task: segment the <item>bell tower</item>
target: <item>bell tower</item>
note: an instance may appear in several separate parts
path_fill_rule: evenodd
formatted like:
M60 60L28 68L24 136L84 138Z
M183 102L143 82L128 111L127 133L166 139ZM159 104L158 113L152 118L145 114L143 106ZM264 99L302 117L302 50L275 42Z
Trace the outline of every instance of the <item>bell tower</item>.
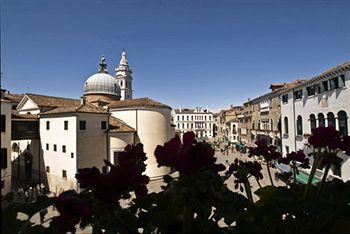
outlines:
M133 99L132 98L132 91L133 93L132 86L132 71L129 66L126 56L126 54L125 50L123 50L121 59L119 65L115 68L115 72L116 72L115 76L118 81L119 85L121 89L121 100Z

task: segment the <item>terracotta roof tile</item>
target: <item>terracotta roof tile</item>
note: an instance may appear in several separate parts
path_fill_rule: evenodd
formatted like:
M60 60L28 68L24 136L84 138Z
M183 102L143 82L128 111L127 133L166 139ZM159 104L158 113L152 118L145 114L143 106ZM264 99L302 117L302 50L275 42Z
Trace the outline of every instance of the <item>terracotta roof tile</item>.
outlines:
M109 118L109 125L112 133L113 132L134 132L135 130L135 129L131 127L121 120L115 117L111 116Z
M22 99L24 95L25 94L18 94L6 92L4 94L3 92L3 97L1 97L7 100L11 101L15 103L19 103Z
M171 107L154 100L147 97L145 98L132 99L126 100L116 101L110 104L109 107L113 109L113 108L118 109L118 108L137 107L142 106L146 107L150 107L167 108L171 109Z
M41 115L51 114L64 113L107 113L105 114L109 113L101 107L97 107L89 103L84 104L86 105L79 105L71 106L59 107L52 110L47 111L40 114Z
M58 107L75 106L80 105L80 100L76 99L65 98L59 97L49 96L43 95L26 93L28 94L25 94L39 106L52 107Z
M38 115L34 114L20 114L19 111L15 110L11 110L11 115L13 119L38 119Z

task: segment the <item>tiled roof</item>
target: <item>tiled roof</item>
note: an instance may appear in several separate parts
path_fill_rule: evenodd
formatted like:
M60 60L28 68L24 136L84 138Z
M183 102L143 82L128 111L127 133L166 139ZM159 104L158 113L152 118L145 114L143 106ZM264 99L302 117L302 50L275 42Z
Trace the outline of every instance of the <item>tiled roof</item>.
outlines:
M135 130L135 129L131 127L121 120L115 117L111 116L109 118L109 125L112 133L113 132L134 132Z
M76 106L80 104L80 100L76 99L65 98L59 97L50 96L34 94L27 93L26 95L32 100L39 106L52 107L59 107Z
M19 111L15 110L11 110L11 115L13 119L38 119L38 115L34 114L20 114Z
M147 97L146 98L142 98L125 100L117 101L113 102L108 106L113 109L114 108L118 109L118 108L137 107L141 107L139 106L146 107L150 107L167 108L171 109L171 107L154 100Z
M17 94L8 92L4 92L3 95L2 99L3 97L6 100L8 100L15 103L19 103L23 97L25 95L23 94Z
M86 105L81 105L83 104L73 106L59 107L52 110L47 111L40 114L41 115L51 114L64 113L105 113L107 114L108 112L102 108L101 107L97 107L89 103L84 104Z

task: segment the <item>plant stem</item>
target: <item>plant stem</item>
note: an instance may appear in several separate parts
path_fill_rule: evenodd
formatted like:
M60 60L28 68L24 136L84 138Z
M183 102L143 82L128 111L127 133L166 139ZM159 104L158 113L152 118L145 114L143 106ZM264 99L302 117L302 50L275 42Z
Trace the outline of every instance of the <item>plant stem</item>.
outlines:
M329 163L328 165L326 165L325 171L323 175L322 179L317 192L316 199L316 201L319 197L322 189L327 178L327 176L329 172L329 170L331 166Z
M319 157L320 152L320 148L318 151L319 151L315 157L314 157L315 159L313 163L311 171L309 176L307 185L304 192L304 199L306 199L308 194L309 189L312 183L313 178L315 174L318 164L320 160L320 155Z
M267 168L270 181L272 186L274 186L271 174L269 164L269 162L267 162L266 166L267 164Z
M250 181L248 181L244 183L244 185L246 192L248 200L250 201L252 205L254 205L254 201L253 200L251 188L249 182Z
M262 188L262 187L258 179L255 177L256 180L259 187Z

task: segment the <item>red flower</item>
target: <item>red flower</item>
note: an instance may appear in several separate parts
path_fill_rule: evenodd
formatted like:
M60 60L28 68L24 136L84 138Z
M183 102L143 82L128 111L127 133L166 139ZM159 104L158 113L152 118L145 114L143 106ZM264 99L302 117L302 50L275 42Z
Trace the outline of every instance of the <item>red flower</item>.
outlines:
M197 142L195 138L195 134L192 132L186 132L183 137L183 145L180 139L178 135L177 135L163 146L158 145L155 151L155 155L159 166L166 166L174 168L181 173L188 174L193 174L203 169L207 169L216 171L220 171L226 168L221 164L215 164L216 160L214 156L214 151L211 146L207 143L203 142Z
M286 155L286 157L281 157L279 160L279 162L284 164L289 165L293 167L296 167L296 162L299 162L300 164L299 166L303 168L310 168L309 163L309 159L304 153L302 150L298 150L300 151L294 152L294 151L289 154Z
M60 214L59 216L53 218L53 222L59 228L60 232L64 233L69 232L75 232L75 227L82 219L86 220L92 217L92 205L88 202L80 199L77 195L76 191L72 190L69 190L62 193L56 198L54 200L55 207L56 207Z
M308 139L309 144L316 148L322 147L323 148L328 147L329 149L333 149L340 148L342 144L341 141L341 132L336 130L333 126L330 126L326 127L319 127L312 130L312 135Z
M135 191L136 196L141 196L147 193L147 185L149 181L149 177L142 174L145 170L146 166L143 162L147 159L143 149L143 144L138 144L135 146L128 145L118 158L117 165L113 165L106 161L106 165L110 167L110 171L106 174L102 174L97 168L87 168L78 170L77 178L82 188L86 188L92 190L95 197L101 201L108 202L114 202L122 198L128 197L130 192Z
M277 147L272 145L267 145L267 140L265 139L261 139L255 142L256 146L257 147L250 147L249 150L249 155L250 157L254 155L258 156L262 156L267 162L269 162L273 160L277 160L282 156L279 152L275 151L277 150Z

